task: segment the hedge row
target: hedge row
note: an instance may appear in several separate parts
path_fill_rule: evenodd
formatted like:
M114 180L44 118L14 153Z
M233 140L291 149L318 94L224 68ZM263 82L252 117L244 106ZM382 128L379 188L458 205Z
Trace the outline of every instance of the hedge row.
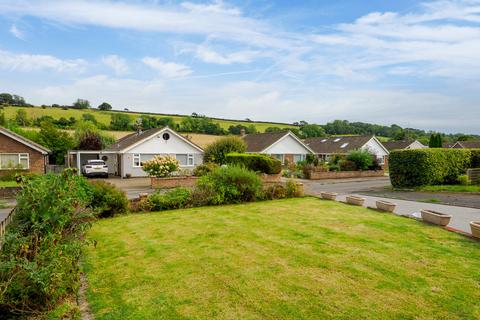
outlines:
M473 168L480 168L480 149L470 149L471 153L471 163L470 167Z
M252 171L264 173L269 174L277 174L281 172L282 166L280 161L269 156L260 154L234 153L228 153L226 157L227 164L239 165L244 167Z
M394 151L390 153L389 162L390 177L393 187L415 187L425 185L452 184L456 182L459 175L463 174L466 170L474 165L478 166L480 157L480 150L458 149L420 149L416 150L408 150Z

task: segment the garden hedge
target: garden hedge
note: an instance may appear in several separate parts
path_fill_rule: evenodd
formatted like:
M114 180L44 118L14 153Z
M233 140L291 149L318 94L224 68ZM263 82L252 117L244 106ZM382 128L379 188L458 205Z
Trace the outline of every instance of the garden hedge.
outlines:
M414 187L428 185L451 184L456 183L458 176L462 174L471 166L472 160L472 151L468 149L418 149L416 150L405 150L391 151L389 159L389 166L391 183L395 187ZM477 158L479 153L475 153Z
M267 174L277 174L281 172L282 166L281 161L278 160L266 155L260 154L234 153L228 153L226 157L227 164L231 164L238 165L242 166L252 171L259 172Z
M471 163L470 167L473 168L480 168L480 149L470 149L471 153Z

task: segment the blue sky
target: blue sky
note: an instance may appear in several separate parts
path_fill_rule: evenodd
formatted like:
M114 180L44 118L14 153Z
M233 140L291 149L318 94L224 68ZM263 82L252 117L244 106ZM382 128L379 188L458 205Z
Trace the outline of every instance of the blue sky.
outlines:
M94 106L106 100L116 108L152 112L189 114L195 112L211 116L292 122L302 120L319 123L340 119L385 124L395 123L403 126L450 132L480 133L480 58L480 0L394 1L377 0L285 1L105 1L0 0L0 91L15 93L36 104L68 104L79 98L89 99Z

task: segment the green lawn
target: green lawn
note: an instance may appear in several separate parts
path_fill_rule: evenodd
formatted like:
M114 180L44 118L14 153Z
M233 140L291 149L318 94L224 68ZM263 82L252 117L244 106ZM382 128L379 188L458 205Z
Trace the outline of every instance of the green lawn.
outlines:
M15 181L1 181L0 179L0 187L15 187L20 185Z
M418 189L422 191L436 192L440 191L443 192L467 192L480 193L480 185L436 185L432 186L425 186Z
M310 198L255 203L251 204L200 208L128 216L98 221L89 232L88 239L97 241L96 249L92 245L86 248L83 263L89 284L87 295L91 308L98 319L480 319L480 242L413 220L342 204Z

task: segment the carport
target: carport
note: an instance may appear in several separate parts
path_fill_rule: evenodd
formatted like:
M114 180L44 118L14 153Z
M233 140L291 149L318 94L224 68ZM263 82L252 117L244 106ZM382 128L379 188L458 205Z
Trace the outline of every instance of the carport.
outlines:
M109 175L120 176L121 171L120 168L120 154L110 151L106 152L99 150L69 150L67 157L67 167L74 167L78 169L78 173L81 174L81 166L85 164L89 160L95 160L99 159L104 160L108 167L108 171Z

